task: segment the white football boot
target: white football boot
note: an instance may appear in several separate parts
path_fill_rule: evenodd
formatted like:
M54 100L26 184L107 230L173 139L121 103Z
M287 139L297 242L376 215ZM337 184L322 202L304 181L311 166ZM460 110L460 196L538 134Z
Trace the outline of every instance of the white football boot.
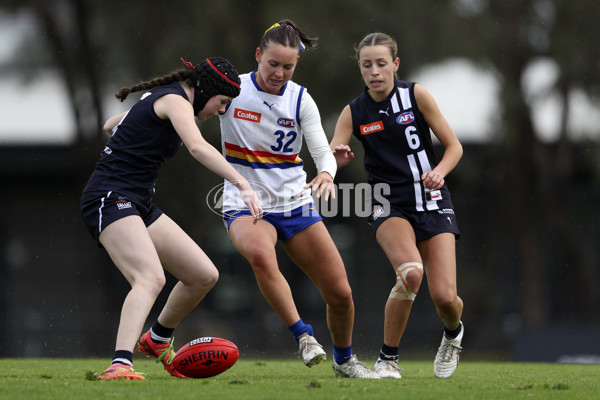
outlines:
M336 375L336 376L348 378L369 379L380 379L380 376L363 363L359 361L354 353L349 360L339 366L334 360L333 365L333 369Z
M398 366L397 362L390 360L384 360L378 359L374 367L374 372L378 374L380 378L388 378L401 379L401 375L400 372L404 370Z
M318 343L314 337L309 335L308 333L303 333L299 338L299 349L298 354L303 360L306 366L311 367L320 363L326 359L326 354L322 346Z
M458 336L453 339L448 339L444 333L442 339L442 340L434 361L434 365L433 367L435 376L439 378L447 378L451 376L457 368L459 361L459 354L462 350L461 344L464 331L464 326L461 321L461 330Z

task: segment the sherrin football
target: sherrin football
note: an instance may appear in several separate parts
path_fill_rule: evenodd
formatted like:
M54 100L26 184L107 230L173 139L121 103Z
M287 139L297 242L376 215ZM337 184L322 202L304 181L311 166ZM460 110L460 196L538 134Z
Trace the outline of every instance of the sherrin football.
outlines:
M214 337L202 337L193 340L181 347L176 353L172 362L176 370L180 373L190 378L208 378L220 374L234 365L239 356L239 351L236 345L228 340Z

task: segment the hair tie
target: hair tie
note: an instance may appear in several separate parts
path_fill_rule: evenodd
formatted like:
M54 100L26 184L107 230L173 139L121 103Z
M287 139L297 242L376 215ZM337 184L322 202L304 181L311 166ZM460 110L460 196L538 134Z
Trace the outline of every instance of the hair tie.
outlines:
M180 59L187 68L191 70L195 70L195 66L190 62L189 61L185 61L181 56Z
M216 68L208 58L206 60L208 64L212 67L212 69L216 72L223 78L228 82L234 86L240 88L240 84L237 83L233 81L228 77Z
M306 47L300 38L299 39L299 50L302 51L306 50ZM281 26L279 23L275 23L264 32L264 34L265 34L272 29L276 27ZM293 29L290 25L286 25L289 27Z
M265 34L270 30L276 27L280 26L280 24L278 23L276 23L274 24L265 31L264 34Z

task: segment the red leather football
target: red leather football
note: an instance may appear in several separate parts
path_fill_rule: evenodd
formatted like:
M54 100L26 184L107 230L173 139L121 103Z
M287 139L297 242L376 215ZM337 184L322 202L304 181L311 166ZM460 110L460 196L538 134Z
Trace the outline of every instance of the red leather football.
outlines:
M234 365L239 356L239 351L236 345L228 340L214 337L202 337L193 340L181 347L177 352L172 362L178 372L190 378L208 378L220 374Z

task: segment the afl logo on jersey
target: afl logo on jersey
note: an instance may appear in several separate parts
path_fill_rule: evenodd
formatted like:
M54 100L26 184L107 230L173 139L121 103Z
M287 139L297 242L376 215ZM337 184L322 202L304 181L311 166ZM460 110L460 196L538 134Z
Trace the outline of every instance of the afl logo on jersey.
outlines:
M254 112L246 110L235 108L234 113L234 118L240 119L253 122L260 123L261 119L261 114L259 113Z
M404 113L403 113L397 117L396 122L403 125L408 124L414 121L415 119L413 112L406 112Z
M382 121L378 121L373 123L365 125L361 125L360 127L360 131L361 135L365 135L385 130Z
M294 120L292 119L284 118L280 118L277 120L277 124L280 126L285 127L295 127L296 125Z

